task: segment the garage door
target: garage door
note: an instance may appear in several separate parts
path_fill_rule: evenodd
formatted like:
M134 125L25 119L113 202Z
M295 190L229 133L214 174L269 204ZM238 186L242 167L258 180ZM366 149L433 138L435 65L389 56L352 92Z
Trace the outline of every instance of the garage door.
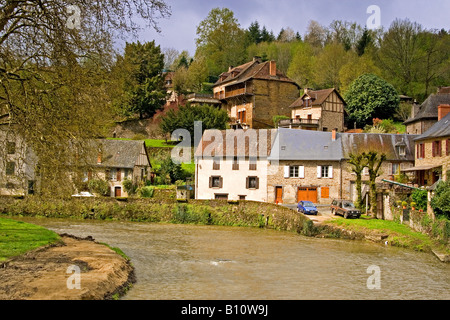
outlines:
M317 203L318 197L318 192L317 188L299 188L298 191L298 201L310 201L314 203Z

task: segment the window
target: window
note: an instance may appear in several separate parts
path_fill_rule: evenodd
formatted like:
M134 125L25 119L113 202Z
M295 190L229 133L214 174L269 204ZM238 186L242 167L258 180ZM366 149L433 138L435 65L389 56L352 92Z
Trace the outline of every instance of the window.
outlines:
M425 146L422 142L422 144L418 144L417 147L417 159L424 159L425 157Z
M230 195L226 194L215 194L215 200L228 200L228 196Z
M285 178L301 178L301 179L305 178L305 170L304 166L286 166L285 169Z
M10 176L15 174L15 164L16 166L15 162L8 162L6 165L6 175Z
M214 177L210 177L210 182L209 187L212 188L223 188L223 178L219 176L212 176Z
M131 176L130 172L131 174L131 170L127 169L124 169L124 179L126 180L131 179L130 175Z
M433 158L434 157L441 157L442 155L442 145L441 141L434 141L432 145Z
M318 170L317 171L318 173L317 177L320 178L333 178L333 167L331 166L318 166Z
M398 148L398 152L400 156L406 156L406 147L404 146L399 146Z
M400 171L399 172L400 168L400 165L397 163L392 163L392 167L391 174L393 175L397 175Z
M220 158L214 158L213 161L213 170L220 170L221 167Z
M234 157L233 161L232 170L236 170L235 171L239 170L239 161L238 157Z
M249 170L252 171L256 171L257 169L257 160L255 159L250 158L249 163Z
M449 156L450 154L450 139L447 139L446 144L446 155Z
M241 201L245 201L246 200L246 196L244 195L239 195L239 200Z
M116 181L117 179L117 169L111 169L110 172L110 181Z
M257 177L248 177L246 183L246 188L249 189L259 189L259 178Z
M14 142L7 142L7 153L8 155L12 155L16 153L16 143Z
M12 183L7 183L6 185L6 189L10 190L14 190L15 189L15 185Z

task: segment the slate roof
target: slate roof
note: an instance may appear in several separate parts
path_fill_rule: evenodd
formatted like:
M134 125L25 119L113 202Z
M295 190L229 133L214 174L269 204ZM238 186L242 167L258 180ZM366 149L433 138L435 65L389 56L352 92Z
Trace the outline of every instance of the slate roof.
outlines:
M110 168L124 168L133 169L136 164L145 144L143 141L115 140L100 140L95 142L100 144L99 147L102 151L102 164L97 164L98 153L92 157L92 164L95 164L101 167Z
M269 129L251 130L227 130L223 131L213 130L206 130L199 145L196 150L195 157L211 158L212 157L224 157L228 156L237 157L250 157L259 156L259 158L266 158L270 153L276 133L275 129L267 130ZM234 141L234 149L232 146L232 138ZM216 141L216 136L218 140Z
M222 73L219 77L219 79L214 86L222 85L230 83L230 85L242 83L247 81L251 79L270 80L274 80L278 81L287 82L294 84L300 89L300 86L291 79L289 78L277 68L276 76L270 76L270 61L264 62L256 59L250 62L249 62L237 67L232 68L227 72Z
M427 119L438 119L438 109L439 105L446 104L450 104L450 93L439 93L437 94L433 94L429 96L427 100L422 104L417 114L414 118L408 119L404 124L408 124ZM442 91L445 92L447 91Z
M414 139L418 137L418 135L379 134L373 133L343 133L338 135L341 137L343 154L344 159L350 159L349 155L353 153L354 154L371 151L375 150L386 154L388 161L415 161L415 146ZM406 152L405 156L399 155L399 147L405 147Z
M450 137L450 113L440 121L435 124L427 131L422 135L416 138L415 141L419 141L424 140L435 138Z
M341 139L338 135L336 141L332 141L332 133L328 132L313 131L292 129L286 129L280 128L276 137L272 151L269 160L313 160L340 161L343 157L341 143Z

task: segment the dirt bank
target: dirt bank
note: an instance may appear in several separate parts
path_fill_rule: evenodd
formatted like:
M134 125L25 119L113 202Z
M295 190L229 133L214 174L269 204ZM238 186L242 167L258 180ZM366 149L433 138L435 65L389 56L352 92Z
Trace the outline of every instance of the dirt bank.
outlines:
M134 269L128 261L108 247L97 243L91 239L78 239L74 237L63 235L60 243L54 246L34 251L0 265L0 300L97 300L112 299L114 295L120 295L134 280ZM81 272L80 279L81 289L68 289L68 280L75 273L67 273L70 266L78 266Z

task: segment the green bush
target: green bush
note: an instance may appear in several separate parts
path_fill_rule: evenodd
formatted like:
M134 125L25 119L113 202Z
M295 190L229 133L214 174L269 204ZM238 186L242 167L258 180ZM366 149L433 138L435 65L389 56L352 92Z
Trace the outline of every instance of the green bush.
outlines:
M434 211L436 215L441 215L450 218L450 181L441 181L437 186L433 197L430 204Z
M138 189L138 194L140 198L153 198L154 194L155 187L143 187Z
M428 192L425 190L416 190L412 193L411 198L416 205L416 208L420 210L427 210L428 198Z
M111 192L110 187L108 182L104 180L90 180L88 184L88 188L90 192L96 194L107 197L108 196L110 196Z

